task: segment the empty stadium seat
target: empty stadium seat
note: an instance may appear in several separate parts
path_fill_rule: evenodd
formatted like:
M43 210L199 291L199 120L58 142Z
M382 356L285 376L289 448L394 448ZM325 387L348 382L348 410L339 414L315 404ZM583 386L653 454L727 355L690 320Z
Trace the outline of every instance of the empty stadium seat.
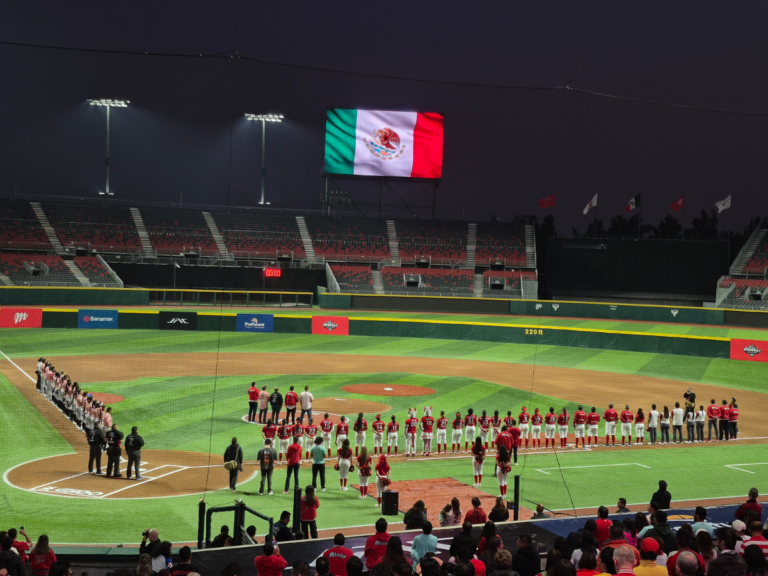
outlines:
M395 221L397 231L399 250L401 260L426 260L439 264L466 260L466 250L468 227L466 222L439 221L402 220Z
M52 247L35 213L28 201L0 198L0 248L15 249L51 249Z
M0 254L0 272L8 276L14 285L22 286L26 285L33 286L81 286L80 282L76 279L71 270L67 267L62 258L58 256L46 255ZM26 263L35 267L40 264L45 264L48 268L48 274L32 275L25 266Z
M295 216L260 212L239 211L221 212L210 212L222 236L229 252L239 257L269 258L290 257L297 259L304 259L306 255Z
M74 262L90 282L95 286L121 286L118 282L114 280L107 270L96 257L89 256L85 257L75 257Z
M359 293L364 292L373 292L373 279L372 272L369 266L339 265L331 265L331 269L337 281L342 292L347 291Z
M475 273L471 270L459 269L388 267L384 267L381 271L385 291L401 292L422 292L426 294L442 294L471 295ZM420 281L420 286L407 286L407 278L414 278Z
M337 261L381 261L389 258L389 252L385 219L343 216L319 216L313 215L305 218L316 255L324 257L328 260Z
M508 266L527 266L527 261L525 239L525 226L520 224L493 222L479 222L477 226L477 244L475 260L477 265L487 265L494 262L501 262Z
M43 202L41 206L63 246L88 248L102 252L121 252L141 250L141 243L128 207L121 206L77 203Z
M153 248L160 254L176 254L184 252L196 252L205 255L216 255L219 251L201 210L169 208L140 208L141 215Z

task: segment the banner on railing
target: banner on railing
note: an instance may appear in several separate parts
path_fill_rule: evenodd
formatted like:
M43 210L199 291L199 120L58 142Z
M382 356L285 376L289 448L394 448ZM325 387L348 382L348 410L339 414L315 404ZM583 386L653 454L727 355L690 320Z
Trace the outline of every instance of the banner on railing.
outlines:
M85 329L118 329L118 310L103 310L95 309L93 310L79 310L78 321L78 328Z
M313 316L312 321L312 334L339 335L349 335L349 317L343 317L319 316Z
M43 314L42 309L12 308L3 308L0 312L0 328L38 328L42 327L42 318Z
M274 332L274 315L252 314L241 314L243 313L237 315L237 332L255 332L270 333Z
M731 339L730 359L764 362L768 362L768 341L740 339Z

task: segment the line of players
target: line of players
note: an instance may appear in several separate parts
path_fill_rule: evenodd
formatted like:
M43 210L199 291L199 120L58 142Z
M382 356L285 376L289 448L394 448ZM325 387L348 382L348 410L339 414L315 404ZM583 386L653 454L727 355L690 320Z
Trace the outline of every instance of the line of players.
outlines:
M556 435L561 449L567 447L569 430L572 423L575 440L574 449L598 446L599 424L604 421L605 447L616 447L616 425L621 424L621 446L643 445L647 431L652 445L657 443L657 429L661 423L661 444L670 443L668 434L663 431L673 428L673 441L682 442L682 426L686 425L689 431L687 443L704 442L703 427L706 417L710 422L710 440L712 423L715 429L715 441L722 440L735 439L739 412L735 401L728 405L724 399L722 407L717 407L712 399L712 404L706 412L701 405L697 411L689 404L684 411L677 402L671 413L664 406L664 411L658 412L654 403L648 417L648 430L646 430L646 416L642 408L633 414L628 404L620 414L611 403L601 416L593 406L588 414L581 406L571 415L565 407L557 414L552 406L543 415L537 407L531 414L524 405L516 420L510 410L503 419L497 410L490 417L485 409L478 417L471 407L464 418L458 411L450 422L442 410L438 418L433 418L431 407L425 407L423 417L419 419L414 408L409 409L409 416L404 423L405 445L404 457L416 457L418 437L422 440L421 456L431 456L434 439L438 454L468 454L476 439L480 439L486 450L495 450L500 435L508 429L513 439L512 448L524 450L537 450L555 448ZM335 440L337 449L350 434L350 424L344 415L336 425L326 413L318 426L311 418L305 427L298 423L289 425L286 419L277 427L269 421L262 429L262 436L278 443L279 464L293 437L303 444L306 437L306 458L319 433L330 458L332 454L331 443ZM379 413L371 424L374 442L374 454L383 454L386 433L387 455L398 456L400 424L394 414L386 424ZM351 426L354 434L355 456L364 445L369 426L361 412ZM451 452L447 442L449 427L451 431ZM545 444L541 445L542 427Z

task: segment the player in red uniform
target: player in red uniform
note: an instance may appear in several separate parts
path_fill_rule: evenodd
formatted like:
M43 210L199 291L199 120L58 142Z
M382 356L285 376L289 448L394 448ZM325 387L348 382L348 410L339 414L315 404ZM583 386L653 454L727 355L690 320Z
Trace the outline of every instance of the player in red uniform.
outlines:
M416 442L417 430L419 425L419 421L416 413L416 409L412 408L409 411L409 417L405 422L406 450L405 456L415 456L416 448Z
M299 452L299 459L304 447L304 428L300 422L296 421L291 425L290 425L292 437L297 439L297 443L300 445L301 449Z
M392 446L394 443L395 453L396 457L398 450L399 424L396 420L396 416L392 414L391 418L391 422L387 424L387 455L389 455Z
M609 404L609 408L603 413L603 418L605 422L605 437L606 441L604 445L614 447L615 445L615 433L616 423L618 419L618 412L614 409L613 404Z
M591 411L587 416L587 443L591 446L593 436L595 441L595 447L599 443L597 442L598 432L598 425L600 421L600 416L596 412L596 408L593 406Z
M465 430L465 453L468 453L470 443L474 444L476 431L477 420L477 416L473 414L473 409L469 407L468 413L464 420Z
M480 437L477 437L472 448L473 466L475 481L474 487L481 486L482 480L482 471L486 450Z
M282 460L283 454L286 453L289 446L292 435L292 428L288 424L286 419L284 419L281 426L277 429L277 433L279 441L279 455L278 464L280 464Z
M728 417L729 436L731 440L737 439L738 429L738 423L739 411L738 406L734 401L730 406Z
M507 432L511 438L511 451L508 447L508 453L514 457L514 462L516 467L518 464L518 450L521 444L521 430L513 420L513 425Z
M272 445L274 446L274 440L276 435L277 427L272 423L271 419L268 419L266 424L262 429L262 436L265 441L268 439L271 440Z
M421 435L423 443L423 449L422 456L431 456L431 444L434 432L433 433L435 420L432 415L432 407L424 407L424 415L421 419L419 427L420 427L422 433Z
M712 442L712 431L714 427L715 441L718 442L718 427L717 422L719 417L720 411L719 407L716 405L716 401L712 398L710 406L707 407L708 429L708 442Z
M540 437L541 433L541 426L543 421L543 417L540 413L540 409L536 408L531 420L531 432L532 444L536 444L536 449L541 449Z
M381 420L381 415L377 413L376 420L370 425L374 433L374 455L377 455L379 450L383 454L383 435L386 428L386 424Z
M512 412L508 411L506 416L503 420L503 424L509 428L514 420L512 416Z
M441 410L440 417L435 421L436 431L437 451L440 455L441 447L441 443L443 446L443 450L447 455L447 431L448 421L445 416L445 412Z
M328 456L330 458L332 454L331 449L331 438L334 427L333 422L329 419L329 415L327 412L320 424L320 428L323 441L327 450Z
M345 439L348 439L349 426L347 422L345 416L340 416L340 423L336 425L336 440L337 448L341 447Z
M621 412L620 416L620 420L622 425L622 446L625 446L625 436L628 436L628 440L630 447L632 444L632 438L631 425L634 419L634 415L630 409L629 411L629 405L625 405L625 410Z
M499 415L499 411L497 409L490 421L491 427L491 447L495 449L496 439L499 435L502 424L502 421Z
M460 452L461 446L462 431L464 426L464 421L461 416L460 412L456 412L455 418L452 422L452 454Z
M303 433L306 439L305 446L306 444L305 459L309 461L310 455L310 448L314 446L316 436L318 431L318 427L312 422L314 422L312 418L308 418L308 423L303 429Z
M486 451L488 450L488 437L490 429L490 418L488 418L486 410L483 410L481 416L478 420L479 431L479 435L483 442L485 447Z
M568 431L568 427L570 416L567 412L567 408L565 406L557 418L557 421L559 429L558 431L560 439L561 448L567 448Z
M587 414L583 410L583 408L580 404L577 411L573 414L574 422L575 444L574 448L579 449L579 438L581 438L582 444L582 448L585 448L585 426L587 418Z
M365 445L366 436L366 432L368 428L367 421L363 417L363 412L359 413L357 418L353 425L353 428L355 432L355 456L358 456L359 448Z
M554 412L554 408L550 406L549 412L545 415L544 419L545 423L545 448L548 448L551 439L552 445L553 450L555 446L555 429L557 421L557 416Z
M529 429L530 415L527 411L527 407L523 406L519 415L518 420L519 424L519 428L521 432L521 437L525 442L524 450L528 448L529 436Z

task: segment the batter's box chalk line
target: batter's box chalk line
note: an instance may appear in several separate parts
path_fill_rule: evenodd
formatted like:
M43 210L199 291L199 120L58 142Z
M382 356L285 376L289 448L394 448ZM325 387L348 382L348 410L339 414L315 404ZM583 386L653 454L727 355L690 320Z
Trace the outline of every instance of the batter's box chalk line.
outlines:
M599 468L606 467L629 466L636 466L648 469L652 467L638 463L618 463L616 464L591 465L577 466L551 467L547 468L537 468L533 470L548 475L551 473L546 470L578 469Z

